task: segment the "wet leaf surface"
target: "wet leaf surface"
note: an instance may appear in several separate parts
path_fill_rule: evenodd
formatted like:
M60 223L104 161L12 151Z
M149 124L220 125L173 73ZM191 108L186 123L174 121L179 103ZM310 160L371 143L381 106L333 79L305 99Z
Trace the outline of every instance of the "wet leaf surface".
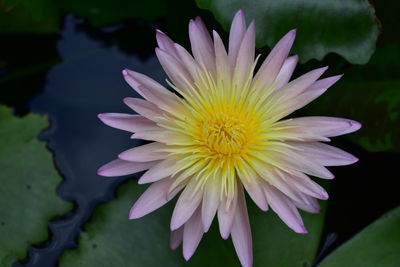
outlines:
M382 266L389 267L397 267L400 261L400 207L397 207L386 214L367 227L332 253L317 266L322 267L337 267L341 266L368 267Z
M48 230L47 225L48 221L58 215L62 215L71 210L72 205L64 201L56 195L56 187L62 180L54 166L50 152L46 148L45 143L38 141L36 137L44 128L48 127L48 122L46 118L36 115L29 115L23 118L18 118L13 116L10 109L0 105L0 178L1 182L0 191L0 266L10 266L14 261L23 259L29 246L36 243L45 241L48 236Z
M299 54L301 63L313 58L320 60L329 53L336 53L344 57L347 61L357 64L363 64L367 62L374 51L376 41L379 33L377 20L374 14L374 10L367 0L336 1L332 0L323 1L303 0L298 1L288 0L206 0L196 0L199 7L210 10L227 31L234 14L239 9L244 9L247 19L256 19L257 46L262 47L266 45L272 48L283 35L292 29L297 29L297 36L294 47L293 52Z

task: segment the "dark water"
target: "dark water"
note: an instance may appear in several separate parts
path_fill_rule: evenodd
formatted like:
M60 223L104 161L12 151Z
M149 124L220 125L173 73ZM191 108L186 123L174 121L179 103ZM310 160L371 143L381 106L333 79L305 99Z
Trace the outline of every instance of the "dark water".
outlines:
M48 115L52 126L41 134L41 139L47 141L49 148L53 152L57 168L65 179L57 190L60 197L76 204L73 212L62 218L55 219L49 223L51 238L47 242L30 247L28 257L24 262L15 263L15 266L55 266L63 250L76 247L76 239L86 221L90 219L94 207L98 204L112 199L115 188L129 177L113 178L100 177L95 173L98 167L116 157L119 152L139 144L139 141L129 140L129 134L103 125L96 117L97 113L110 112L130 112L121 101L125 96L138 96L122 79L121 69L129 68L146 74L161 82L166 78L153 54L154 38L148 39L154 32L154 25L132 23L127 27L136 29L141 34L133 34L126 30L126 24L100 30L90 29L81 21L72 16L67 16L56 47L56 52L61 60L49 70L44 78L38 74L37 83L44 82L44 89L26 105L22 102L11 102L20 114L30 111ZM360 162L351 166L332 168L337 178L331 184L331 193L323 239L318 260L381 215L398 204L396 181L397 163L400 162L400 155L393 153L368 153L356 146L347 143L339 137L337 145L360 157ZM115 36L131 40L132 47L114 44ZM30 92L27 97L32 97L35 92ZM141 45L144 39L148 46Z
M115 187L128 178L105 178L97 175L96 170L103 164L115 158L123 150L138 145L140 141L129 139L129 134L105 126L97 118L97 113L110 112L131 112L121 101L126 96L138 96L122 79L121 69L130 68L149 74L161 82L166 78L154 55L144 60L136 56L128 55L115 45L107 45L103 42L94 40L86 33L80 31L81 22L72 16L67 16L64 28L60 33L61 37L57 44L57 49L62 61L54 66L47 74L44 91L32 100L29 104L29 108L32 112L50 115L51 127L41 135L41 139L48 142L48 146L54 153L56 165L61 173L65 178L64 182L58 187L58 194L65 200L74 202L76 208L73 213L62 219L50 222L49 226L52 234L51 240L45 244L30 249L26 266L54 266L62 251L76 246L75 240L83 225L89 218L94 207L98 204L112 199ZM118 27L105 29L104 31L118 31Z

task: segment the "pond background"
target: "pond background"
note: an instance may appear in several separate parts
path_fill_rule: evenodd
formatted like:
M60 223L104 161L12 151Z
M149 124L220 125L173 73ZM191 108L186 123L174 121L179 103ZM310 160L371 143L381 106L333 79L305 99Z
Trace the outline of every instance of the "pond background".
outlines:
M51 125L39 135L39 139L45 142L53 157L55 167L64 180L54 189L62 200L72 203L73 207L63 214L56 213L48 222L49 235L33 242L27 238L25 256L13 259L11 266L191 266L239 266L231 241L220 241L215 224L205 237L192 260L186 263L178 250L174 252L168 249L168 223L173 203L139 221L131 222L126 219L129 206L147 186L138 186L135 180L140 174L128 177L112 178L99 177L96 173L98 167L114 158L121 150L141 144L140 140L129 140L129 134L102 125L96 115L105 112L130 112L121 101L126 96L139 96L122 80L121 69L128 68L143 73L164 84L166 77L154 54L155 43L155 29L161 29L188 49L187 24L190 19L201 15L209 29L216 29L227 41L227 36L218 20L222 21L217 4L209 11L198 7L202 1L120 1L90 3L90 1L0 1L0 104L10 107L15 116L24 118L29 113L47 115ZM302 239L285 228L272 212L262 213L249 204L254 239L255 266L316 266L324 258L374 221L400 204L398 178L400 119L400 83L399 79L400 59L399 22L394 11L400 6L396 1L376 1L374 5L378 19L379 36L371 58L360 64L353 63L362 59L349 59L337 53L329 53L319 61L315 59L307 60L296 69L295 77L315 67L330 65L329 74L345 73L345 78L309 107L292 116L305 114L343 116L361 121L364 126L359 134L336 138L333 144L357 156L360 160L355 165L331 168L337 178L322 185L329 190L330 196L320 215L304 215L310 231L310 239ZM21 212L21 228L25 223L22 211L30 207L10 199L1 199L0 210L16 205L13 212ZM296 8L295 1L286 0L281 8L289 10ZM341 36L330 36L337 39L337 47L346 47L347 43ZM397 245L390 254L400 262L400 250ZM263 44L259 50L265 56L270 46ZM12 173L4 173L0 179L12 179ZM10 266L8 261L0 258L0 266ZM310 16L310 20L317 25L319 18ZM370 265L375 266L398 266L394 260L392 265ZM0 246L7 246L3 237ZM243 2L244 11L249 7ZM308 5L314 1L302 1ZM360 4L364 1L348 1Z

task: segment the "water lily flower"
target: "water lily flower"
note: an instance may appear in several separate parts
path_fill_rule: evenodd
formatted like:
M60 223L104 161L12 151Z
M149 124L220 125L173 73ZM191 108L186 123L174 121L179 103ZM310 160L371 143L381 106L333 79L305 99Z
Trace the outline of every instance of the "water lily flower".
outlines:
M136 202L129 213L129 219L137 219L159 208L179 194L172 216L170 246L175 250L182 242L184 259L188 260L194 253L204 233L208 231L213 220L217 216L221 237L227 239L230 235L242 266L252 266L252 238L245 198L245 191L261 210L266 211L270 208L296 233L307 233L298 209L314 213L319 213L318 199L327 200L328 194L319 184L310 179L308 175L330 180L335 177L325 166L347 165L356 162L357 158L342 150L324 143L332 137L353 132L360 128L360 123L347 119L316 116L293 118L286 118L294 111L301 108L324 93L327 89L340 79L341 75L319 79L328 67L316 69L290 81L299 57L288 55L295 38L296 31L292 30L283 37L256 71L255 46L255 23L251 23L247 28L243 12L239 11L235 15L230 30L228 51L224 46L223 42L217 32L213 31L211 37L201 19L197 18L189 22L189 34L193 56L161 31L156 32L157 43L156 54L169 79L168 83L178 94L173 93L149 77L130 70L123 70L124 79L142 98L125 98L123 102L138 114L125 114L111 113L99 114L99 118L107 125L133 133L132 138L147 140L152 142L122 152L117 159L101 167L97 172L103 176L121 176L147 170L139 180L139 184L152 183Z

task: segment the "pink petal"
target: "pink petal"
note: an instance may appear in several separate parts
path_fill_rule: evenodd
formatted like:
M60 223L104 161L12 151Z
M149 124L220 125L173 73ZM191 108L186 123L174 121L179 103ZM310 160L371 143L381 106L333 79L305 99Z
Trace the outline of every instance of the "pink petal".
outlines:
M176 162L176 158L172 157L169 157L162 161L158 161L158 164L156 164L146 172L141 177L138 182L139 184L143 184L157 181L162 179L171 175L175 172L180 169L181 166Z
M183 240L183 231L184 225L176 230L170 232L170 247L173 251L174 250L179 247Z
M104 113L102 114L98 114L98 118L105 124L111 127L131 132L144 131L153 129L158 126L152 121L145 118L139 115L135 115L116 113Z
M274 156L277 161L281 161L284 165L288 166L292 169L312 175L318 177L326 179L333 179L334 175L331 172L321 165L315 162L311 159L303 156L299 154L294 151L291 151L290 155L274 152L270 152L272 158Z
M317 200L309 196L307 200L309 204L303 202L299 202L293 201L293 202L296 207L308 212L313 213L319 213L320 211L320 206Z
M124 161L120 159L116 159L116 160L110 162L104 165L100 168L98 169L97 174L103 176L108 177L121 176L136 173L150 168L157 164L160 161L142 162L134 162Z
M205 186L202 205L201 214L204 232L208 231L211 225L213 219L220 203L219 199L220 187L218 181L216 181L216 177L211 177Z
M193 82L192 78L186 69L181 63L181 62L176 59L163 50L156 48L156 54L164 70L175 86L181 90L183 90Z
M227 206L227 200L224 196L218 208L218 216L219 228L221 236L224 240L228 238L231 231L236 212L237 212L237 204L238 200L237 196L237 192L234 192L234 197L228 209Z
M307 90L299 95L285 100L281 99L277 101L276 102L276 103L280 103L280 105L276 105L275 108L274 113L277 114L273 119L278 120L305 106L326 92L327 89L320 89L318 90ZM326 140L317 140L320 141L328 141Z
M280 71L283 64L288 55L294 41L296 34L296 30L291 30L279 41L265 60L259 69L257 73L254 78L254 82L259 89L263 88L267 89L271 86Z
M125 99L124 97L124 103L129 107L144 117L148 119L153 121L157 121L162 115L163 112L156 106L152 103L143 99L126 97Z
M150 130L141 132L137 132L131 136L131 139L141 139L150 141L154 141L162 143L168 143L168 139L169 140L165 130L163 128L156 126L158 127L153 130Z
M287 179L288 183L298 190L310 196L321 199L325 200L329 197L327 192L320 185L316 183L306 175L300 172L295 175L286 173L285 174L285 178Z
M298 152L306 157L315 159L316 161L325 166L340 166L352 164L358 161L358 159L349 153L345 151L340 149L323 143L317 142L290 142L297 148L301 150Z
M255 45L255 24L256 23L252 22L246 32L241 43L238 53L237 58L236 64L234 68L234 75L233 79L235 84L238 88L242 88L245 84L245 83L249 78L251 74L252 77L252 67L254 63Z
M194 179L192 179L185 188L181 194L177 202L172 215L170 227L171 230L175 230L177 229L187 222L187 221L193 214L199 205L201 201L202 197L202 192L199 190L196 191L197 181ZM200 224L202 219L199 219Z
M300 215L297 209L293 203L283 194L273 187L267 185L264 187L265 191L268 202L271 207L284 222L293 230L298 233L302 233L303 234L307 233Z
M244 176L240 171L239 174L240 179L246 190L249 195L254 202L261 210L266 211L268 210L268 206L259 176L254 172L246 176L248 177L242 177Z
M306 91L309 87L313 85L316 80L326 71L328 67L324 67L322 68L316 69L309 72L297 78L289 83L283 88L280 90L276 91L276 94L280 102L281 101L286 101L286 100L297 96ZM317 87L315 89L321 89L323 88ZM327 88L324 87L325 91Z
M179 58L180 59L182 64L186 69L186 70L195 81L197 82L200 80L200 76L201 68L199 64L195 60L189 52L179 44L175 44L175 47L177 51Z
M167 199L167 195L168 189L174 179L170 178L168 179L164 179L151 184L135 203L131 209L129 215L129 219L136 219L144 216L152 212L167 203L171 199ZM178 193L176 191L175 195Z
M231 235L232 239L236 252L243 267L251 267L253 262L252 247L252 236L247 211L246 203L243 188L239 185L238 192L238 207L232 227Z
M156 32L156 37L159 48L165 51L172 56L173 56L177 59L179 59L177 52L175 48L174 43L166 34L161 31L157 29Z
M148 144L132 148L119 154L119 158L123 160L130 161L140 162L144 162L165 159L168 154L169 153L162 150L166 148L166 145L157 142L153 142Z
M215 57L213 45L212 40L204 24L200 18L196 16L196 19L189 22L189 34L192 51L193 55L197 62L202 66L209 72L214 76L215 74Z
M216 57L216 61L217 81L218 82L222 80L225 86L230 86L231 80L231 72L229 64L229 59L225 47L221 38L216 31L213 31L214 43L214 49Z
M293 73L298 61L298 56L296 55L294 56L288 57L284 62L274 82L273 86L275 89L279 89L286 85L289 81Z
M295 131L297 134L305 137L310 134L316 136L332 137L346 134L354 132L361 128L361 124L355 121L347 119L331 117L323 117L312 116L308 117L301 117L292 119L287 121L280 126L288 126L295 127L290 131ZM312 139L306 139L311 141Z
M178 97L169 91L161 85L155 81L144 75L136 72L125 69L123 72L124 77L127 83L139 93L142 97L156 105L161 108L172 113L177 110L177 108L180 104L178 101Z
M232 71L233 71L236 64L237 57L240 46L246 31L246 24L243 10L239 10L235 15L232 22L230 30L229 41L229 60Z
M190 219L186 222L184 226L183 239L183 255L186 261L187 261L191 258L198 246L203 235L203 229L201 219L201 213L200 208L197 208L196 212L192 215Z

